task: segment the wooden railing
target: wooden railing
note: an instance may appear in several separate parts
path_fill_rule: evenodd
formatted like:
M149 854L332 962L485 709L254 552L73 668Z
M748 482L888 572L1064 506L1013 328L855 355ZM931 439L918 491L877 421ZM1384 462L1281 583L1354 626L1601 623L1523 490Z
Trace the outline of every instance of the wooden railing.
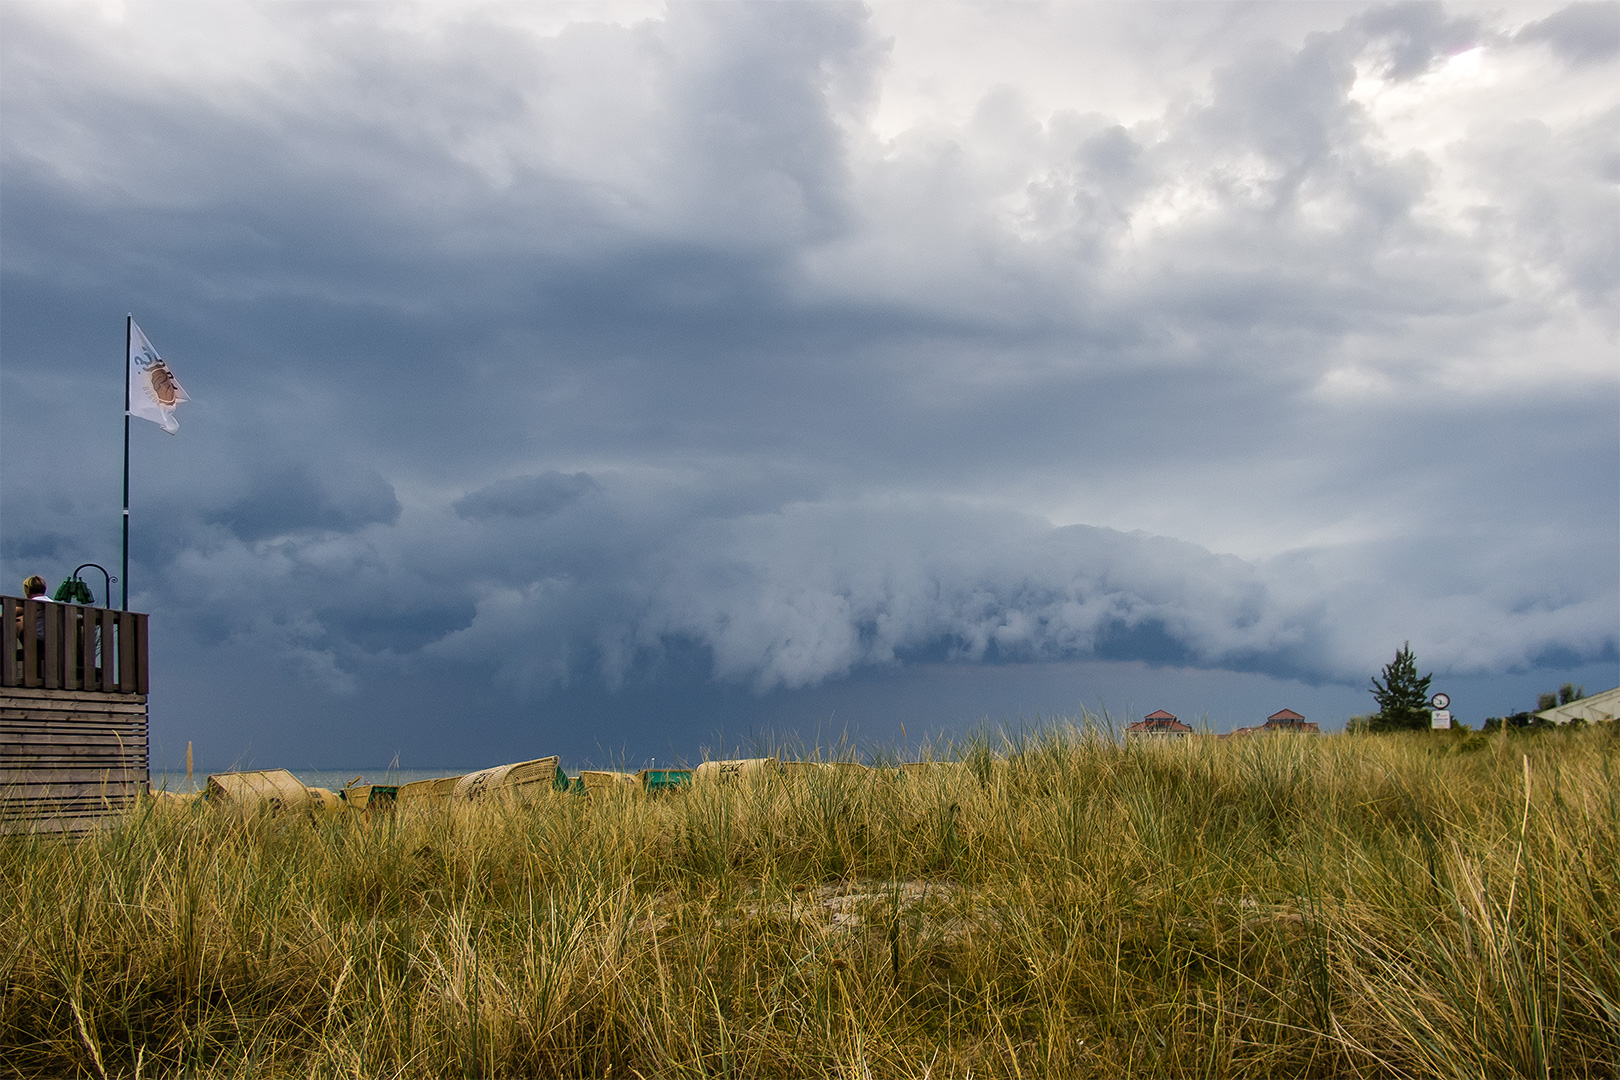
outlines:
M148 694L148 639L146 614L7 596L0 601L0 681L0 686L83 691L118 694Z

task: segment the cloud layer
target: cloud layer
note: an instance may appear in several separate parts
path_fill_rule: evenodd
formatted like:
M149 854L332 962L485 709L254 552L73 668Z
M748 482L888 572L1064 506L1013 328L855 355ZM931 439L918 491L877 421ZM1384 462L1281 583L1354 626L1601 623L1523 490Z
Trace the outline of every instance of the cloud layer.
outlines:
M10 577L113 557L115 429L116 397L116 313L132 308L192 393L174 441L137 430L134 593L197 649L249 648L266 670L361 704L389 671L437 663L528 701L573 686L654 686L679 665L770 695L926 660L972 665L1103 658L1358 683L1407 638L1436 669L1478 673L1615 660L1620 632L1620 388L1615 372L1620 49L1613 4L1483 9L1408 5L1034 7L986 23L977 8L945 8L924 27L906 5L126 6L8 5L0 14L3 452L0 564ZM85 433L46 453L66 424Z

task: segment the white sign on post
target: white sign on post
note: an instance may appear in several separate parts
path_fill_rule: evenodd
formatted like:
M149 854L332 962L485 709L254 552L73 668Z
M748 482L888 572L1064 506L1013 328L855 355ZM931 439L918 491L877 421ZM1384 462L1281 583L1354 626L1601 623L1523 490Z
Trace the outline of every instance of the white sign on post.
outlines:
M1431 725L1432 729L1449 729L1452 725L1452 718L1449 710L1441 709L1431 711Z

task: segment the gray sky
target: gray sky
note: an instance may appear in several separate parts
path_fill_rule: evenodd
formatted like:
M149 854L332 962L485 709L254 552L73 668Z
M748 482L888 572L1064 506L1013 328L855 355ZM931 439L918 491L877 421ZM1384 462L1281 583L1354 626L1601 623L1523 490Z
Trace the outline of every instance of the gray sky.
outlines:
M131 311L189 392L176 437L134 422L131 606L154 614L154 756L173 762L193 739L206 765L477 765L559 751L572 762L692 757L768 736L879 745L1093 707L1128 719L1158 706L1227 729L1290 706L1331 728L1372 705L1367 682L1406 640L1466 721L1523 707L1567 679L1597 690L1620 682L1620 5L1282 4L7 4L0 17L0 585L118 560L123 314Z

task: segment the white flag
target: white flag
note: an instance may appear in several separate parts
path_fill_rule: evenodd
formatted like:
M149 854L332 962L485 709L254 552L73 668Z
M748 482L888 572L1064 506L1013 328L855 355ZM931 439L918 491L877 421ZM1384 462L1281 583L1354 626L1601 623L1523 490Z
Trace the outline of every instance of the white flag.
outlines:
M131 414L157 423L169 434L177 432L179 425L172 415L179 404L189 399L164 360L159 356L137 324L131 319L128 368L129 378L129 406Z

